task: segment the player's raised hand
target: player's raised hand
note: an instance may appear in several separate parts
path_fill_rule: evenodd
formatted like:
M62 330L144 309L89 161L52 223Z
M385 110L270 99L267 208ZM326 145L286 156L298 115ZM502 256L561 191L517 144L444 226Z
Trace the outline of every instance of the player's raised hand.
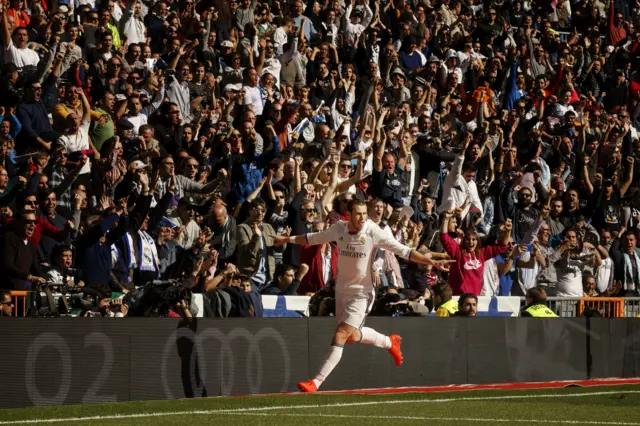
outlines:
M450 264L455 263L457 261L452 259L448 259L446 260L432 261L432 266L440 270L445 272L449 272L450 268Z

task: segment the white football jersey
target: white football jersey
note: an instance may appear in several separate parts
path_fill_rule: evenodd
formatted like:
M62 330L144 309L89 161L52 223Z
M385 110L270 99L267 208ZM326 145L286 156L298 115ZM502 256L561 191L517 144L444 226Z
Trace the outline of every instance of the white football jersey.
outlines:
M412 249L400 243L394 238L382 230L372 220L367 220L361 231L355 234L350 234L348 230L348 222L342 221L336 223L324 231L318 233L306 234L309 245L317 245L335 241L338 247L338 260L336 282L336 291L346 294L355 295L367 295L374 291L371 275L373 256L376 249L381 248L389 251L400 257L408 259L411 253Z

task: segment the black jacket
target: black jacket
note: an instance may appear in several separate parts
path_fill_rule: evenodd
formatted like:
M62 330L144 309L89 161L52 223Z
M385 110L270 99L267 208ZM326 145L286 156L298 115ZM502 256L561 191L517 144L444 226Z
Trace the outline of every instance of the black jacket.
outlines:
M27 276L30 274L41 277L44 276L38 265L37 258L36 248L31 242L27 240L26 245L23 238L12 232L8 232L3 235L1 262L3 278L6 288L10 289L21 290L26 289Z

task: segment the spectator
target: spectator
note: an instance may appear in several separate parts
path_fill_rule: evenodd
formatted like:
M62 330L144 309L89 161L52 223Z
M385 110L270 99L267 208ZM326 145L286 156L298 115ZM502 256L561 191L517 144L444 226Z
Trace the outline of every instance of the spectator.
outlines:
M592 244L585 242L581 242L575 229L566 229L563 234L565 239L556 253L553 261L556 268L558 280L556 286L558 296L579 297L583 296L582 274L587 266L598 267L601 263L601 258L599 253Z
M478 300L477 296L473 294L466 293L461 295L458 301L458 312L453 316L466 317L475 317L477 313L477 306Z
M211 247L219 253L219 260L225 262L233 259L236 251L237 243L237 227L235 218L229 214L225 206L221 204L216 206L212 210L212 215L209 223L212 234L212 238L210 241Z
M295 268L290 265L284 264L280 264L276 269L275 276L272 282L265 288L261 292L261 294L291 296L296 295L301 281L307 273L309 269L308 265L302 264L297 274L295 272Z
M13 311L15 307L13 300L9 292L7 291L2 291L2 300L0 310L0 316L11 316L13 315Z
M498 244L484 247L479 247L478 242L478 235L475 231L471 231L465 234L463 241L460 245L452 239L447 232L449 219L452 217L453 212L445 212L441 227L440 238L446 252L451 258L456 260L449 275L449 283L454 294L470 293L475 294L480 294L482 283L482 274L485 261L495 257L505 251L510 235L512 228L510 219L502 225L501 234L501 240Z
M36 230L37 219L34 211L25 211L15 222L12 231L6 232L4 236L2 255L2 268L7 285L12 289L19 290L23 290L32 288L31 286L45 283L44 275L39 266L37 260L36 248L30 240L33 236Z
M275 271L274 248L273 236L275 236L275 232L269 223L263 223L266 211L266 205L264 201L260 199L255 199L251 204L249 219L244 223L238 226L237 233L237 248L238 268L240 272L250 277L254 291L260 292L272 278Z
M546 292L542 289L537 287L528 290L526 296L526 304L521 313L521 316L526 317L559 317L553 311L546 306L547 298Z
M451 286L445 283L441 283L436 285L432 288L434 309L436 313L435 316L440 317L447 317L454 316L458 311L458 303L452 299L453 293Z

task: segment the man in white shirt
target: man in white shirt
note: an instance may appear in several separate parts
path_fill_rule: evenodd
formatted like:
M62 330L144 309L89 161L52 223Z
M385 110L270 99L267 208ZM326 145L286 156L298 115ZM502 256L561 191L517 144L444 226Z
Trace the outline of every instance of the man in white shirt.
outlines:
M288 16L283 19L282 25L274 30L273 40L276 52L278 55L282 55L284 52L284 46L288 41L288 35L293 33L293 19Z
M456 158L451 169L444 182L443 201L437 210L440 212L462 208L463 210L461 216L463 219L472 207L478 210L480 215L483 216L483 207L479 197L475 181L476 169L474 164L469 162L465 162L465 152L474 136L469 132L465 137L464 143L460 153Z
M373 306L375 292L371 272L372 255L381 247L407 260L443 268L446 263L433 261L428 257L401 244L384 232L368 218L366 202L354 199L349 202L349 221L339 221L323 232L294 236L275 236L274 243L277 247L287 243L317 245L335 241L339 252L335 292L336 296L336 316L338 324L331 347L315 378L306 382L299 382L298 387L304 392L315 392L339 362L342 355L344 343L364 343L387 349L394 359L397 366L402 365L402 355L400 345L401 339L399 335L386 336L368 327L363 327L366 316Z
M365 2L364 13L364 18L358 13L351 14L354 6L354 1L351 0L350 4L347 6L344 17L344 30L345 44L355 46L358 39L372 21L373 13L368 5Z
M255 68L246 68L243 72L243 89L245 93L244 98L245 105L251 106L252 110L256 116L261 116L264 106L264 102L261 90L258 84L259 78L258 74Z
M18 27L13 30L13 37L10 31L12 26L8 21L8 17L5 6L3 9L3 27L2 34L3 40L3 45L6 46L4 58L4 63L14 63L19 70L26 66L37 66L40 60L39 55L31 49L27 48L27 44L29 40L27 29L23 27Z
M91 108L87 98L81 88L75 88L81 98L83 106L83 111L84 115L80 116L74 112L70 113L67 117L67 128L63 135L58 139L58 143L65 147L66 151L70 154L83 151L93 150L93 155L96 160L100 158L98 152L90 141L89 134ZM91 169L89 159L87 158L84 165L80 171L80 175L84 175L90 173Z
M558 102L556 102L553 106L551 113L552 116L562 119L564 119L566 113L570 111L576 113L572 105L570 105L570 101L572 96L572 91L567 90L561 93L561 97Z

